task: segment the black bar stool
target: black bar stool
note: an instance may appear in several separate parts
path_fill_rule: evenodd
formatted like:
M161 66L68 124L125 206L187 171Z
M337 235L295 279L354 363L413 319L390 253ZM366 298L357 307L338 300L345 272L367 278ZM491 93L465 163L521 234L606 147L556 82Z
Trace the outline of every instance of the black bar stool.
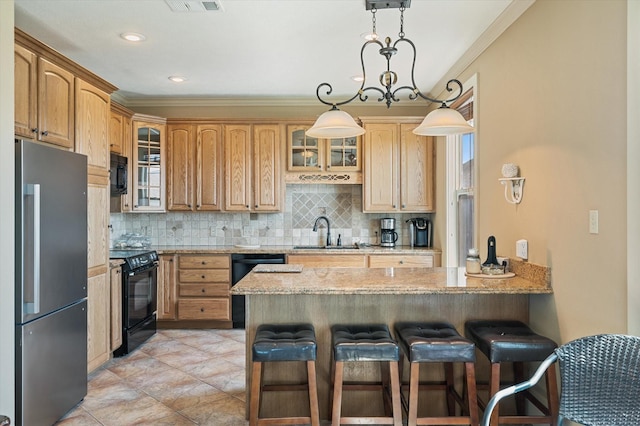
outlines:
M398 367L399 355L399 347L393 339L387 326L383 324L367 325L335 325L331 327L332 335L333 354L332 371L332 425L337 426L343 424L391 424L395 426L402 426L402 418ZM386 417L342 417L342 396L343 390L382 390ZM344 362L380 362L381 372L381 382L344 382Z
M475 371L475 346L473 342L462 337L457 331L453 325L445 322L402 322L395 325L395 332L400 344L410 363L409 399L408 404L408 425L442 425L463 424L477 426L479 421L477 402ZM418 398L420 390L445 390L447 399L448 416L434 416L418 418ZM442 382L419 382L420 368L421 363L443 363L446 379ZM464 363L468 402L456 391L454 384L453 363ZM455 402L462 406L462 412L468 415L455 416Z
M501 364L507 362L513 363L514 383L524 382L524 363L544 361L554 350L557 346L553 340L535 333L530 327L521 321L509 320L472 320L465 323L465 335L473 341L481 352L485 354L491 364L491 369L489 383L489 399L500 390ZM556 372L555 368L549 368L546 372L547 397L546 406L537 398L527 391L517 394L516 399L517 416L500 415L498 405L492 413L491 425L496 426L500 424L549 424L555 426L557 422L559 405ZM525 415L525 398L531 402L543 415ZM483 410L486 405L480 401Z
M277 425L311 423L312 426L319 426L319 411L318 404L315 361L317 354L317 345L313 326L309 324L263 324L257 328L252 350L252 375L249 418L251 426L264 425ZM310 416L302 417L260 418L261 393L268 391L290 391L293 390L307 390L309 395ZM266 385L262 384L263 374L263 362L281 362L283 361L297 361L306 362L307 374L307 382L302 384L278 384Z

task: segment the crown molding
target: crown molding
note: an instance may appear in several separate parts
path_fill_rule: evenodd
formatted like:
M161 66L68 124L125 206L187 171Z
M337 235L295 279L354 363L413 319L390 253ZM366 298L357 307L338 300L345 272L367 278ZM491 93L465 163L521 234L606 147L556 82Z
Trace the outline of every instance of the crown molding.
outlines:
M239 97L186 97L162 96L128 97L116 92L115 96L119 102L130 108L141 107L157 107L159 106L172 107L275 107L279 106L283 107L300 106L318 106L317 98L299 97L286 98L280 97L249 98Z

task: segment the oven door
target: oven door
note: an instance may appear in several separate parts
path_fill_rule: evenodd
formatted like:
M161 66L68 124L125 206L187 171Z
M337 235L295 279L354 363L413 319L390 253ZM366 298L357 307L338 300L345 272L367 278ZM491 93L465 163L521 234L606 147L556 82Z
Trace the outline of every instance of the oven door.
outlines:
M150 268L141 271L129 272L126 278L124 300L126 314L126 322L125 327L129 329L133 327L152 315L157 309L157 263Z

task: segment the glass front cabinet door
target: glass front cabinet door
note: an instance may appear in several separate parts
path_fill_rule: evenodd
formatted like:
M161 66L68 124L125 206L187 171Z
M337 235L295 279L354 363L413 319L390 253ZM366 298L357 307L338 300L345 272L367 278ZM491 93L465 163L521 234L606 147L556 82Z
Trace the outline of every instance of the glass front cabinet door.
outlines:
M307 136L305 132L312 125L288 125L288 171L297 172L356 172L361 170L360 148L361 144L359 137L328 139L320 139Z
M135 121L133 134L134 142L133 153L134 175L129 186L129 190L133 191L133 211L165 211L165 125Z

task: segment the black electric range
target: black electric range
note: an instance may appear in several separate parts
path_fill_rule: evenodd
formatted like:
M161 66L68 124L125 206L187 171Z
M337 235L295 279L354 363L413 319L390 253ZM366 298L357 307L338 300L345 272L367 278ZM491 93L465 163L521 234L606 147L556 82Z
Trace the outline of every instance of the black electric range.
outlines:
M126 355L142 344L156 332L157 288L157 271L159 263L157 251L146 249L138 249L136 250L110 250L110 259L121 259L125 262L122 266L122 346L114 351L114 356Z
M120 249L116 250L111 250L109 255L110 259L121 259L125 261L123 268L123 272L138 271L136 270L152 267L159 259L156 251L149 249Z

